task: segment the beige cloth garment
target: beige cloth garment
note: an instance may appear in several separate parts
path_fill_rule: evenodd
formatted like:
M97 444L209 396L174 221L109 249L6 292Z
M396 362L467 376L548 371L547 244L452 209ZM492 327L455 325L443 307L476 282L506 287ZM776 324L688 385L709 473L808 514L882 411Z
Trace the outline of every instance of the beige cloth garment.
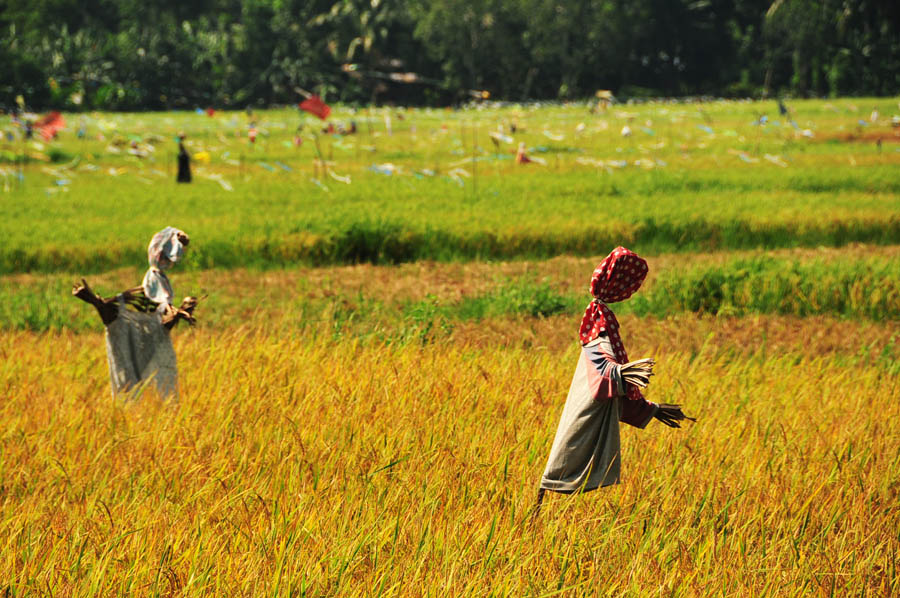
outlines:
M595 398L596 386L590 383L588 368L593 368L585 354L585 349L599 345L599 350L611 356L614 351L605 333L581 349L577 366L540 486L543 489L564 493L587 491L619 483L620 473L620 438L619 434L620 396L609 399ZM623 395L625 387L618 366L611 365L606 375L616 391L616 395Z
M124 299L119 295L118 299L119 309L117 318L106 327L106 342L112 392L113 397L136 398L150 382L153 382L160 398L178 399L176 357L168 330L162 323L161 314L157 312L146 314L127 309Z

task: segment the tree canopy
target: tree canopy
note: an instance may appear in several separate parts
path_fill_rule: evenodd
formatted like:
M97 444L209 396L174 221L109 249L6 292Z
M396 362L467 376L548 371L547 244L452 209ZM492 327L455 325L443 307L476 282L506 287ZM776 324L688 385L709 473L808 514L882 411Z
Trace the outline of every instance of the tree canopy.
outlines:
M511 100L584 98L606 88L621 96L890 95L900 93L900 2L889 0L347 0L1 0L0 9L0 103L10 106L21 93L32 107L76 109L166 109L204 106L239 107L296 101L299 87L345 102L452 103L468 97L468 90L487 90L493 98Z

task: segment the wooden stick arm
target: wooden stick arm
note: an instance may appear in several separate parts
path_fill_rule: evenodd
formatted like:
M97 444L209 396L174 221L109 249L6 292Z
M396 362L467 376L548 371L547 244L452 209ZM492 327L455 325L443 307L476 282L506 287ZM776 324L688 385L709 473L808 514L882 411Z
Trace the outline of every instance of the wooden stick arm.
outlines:
M197 298L190 296L185 298L179 308L171 308L170 312L163 316L163 324L167 329L171 330L178 322L183 320L192 325L196 324L196 320L192 314L199 301Z
M113 322L118 316L118 306L114 300L105 300L93 291L85 279L82 279L80 284L73 285L72 294L75 297L93 306L97 311L104 325L107 326Z
M104 326L108 326L118 318L119 305L115 297L105 299L92 290L86 280L82 279L80 284L73 285L72 295L93 306L100 316ZM165 327L170 330L182 319L192 325L196 323L193 312L200 300L195 297L186 297L179 308L170 307L167 313L163 315L162 322ZM140 311L148 312L153 310L157 304L150 301L144 296L142 287L134 287L120 293L124 300Z

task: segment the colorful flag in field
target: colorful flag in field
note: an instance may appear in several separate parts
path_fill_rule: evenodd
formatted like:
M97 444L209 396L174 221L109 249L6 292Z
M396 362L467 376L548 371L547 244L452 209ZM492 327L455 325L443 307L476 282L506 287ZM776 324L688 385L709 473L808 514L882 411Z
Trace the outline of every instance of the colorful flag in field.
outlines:
M39 131L43 138L48 141L52 139L56 136L57 132L65 127L65 121L62 115L58 112L54 111L46 115L34 123L34 128Z
M316 95L312 95L299 104L300 109L311 113L323 120L327 119L331 111L330 107L322 101L320 97Z
M402 83L414 83L418 81L419 77L416 73L410 72L404 73L388 73L388 77L390 80Z
M518 164L526 164L532 161L526 154L526 147L524 142L520 142L516 153L515 162Z

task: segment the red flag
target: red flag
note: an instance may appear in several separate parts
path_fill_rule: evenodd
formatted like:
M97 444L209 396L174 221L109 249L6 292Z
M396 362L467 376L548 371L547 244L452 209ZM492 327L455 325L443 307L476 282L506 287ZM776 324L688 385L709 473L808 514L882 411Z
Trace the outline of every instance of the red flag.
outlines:
M34 128L39 131L43 138L48 141L52 139L56 136L57 132L65 127L65 120L59 112L54 111L46 115L34 123Z
M327 119L331 111L330 107L322 101L320 97L316 95L312 95L299 104L300 109L311 113L323 120Z

